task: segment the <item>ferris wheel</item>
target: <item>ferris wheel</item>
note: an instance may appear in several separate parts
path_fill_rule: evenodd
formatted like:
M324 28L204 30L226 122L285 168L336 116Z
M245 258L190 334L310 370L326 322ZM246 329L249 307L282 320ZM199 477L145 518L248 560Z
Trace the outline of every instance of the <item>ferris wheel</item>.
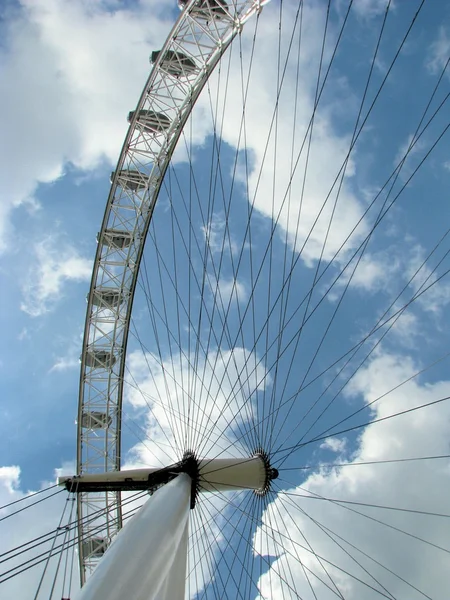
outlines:
M89 297L82 358L78 426L78 454L77 471L80 476L120 471L121 461L122 408L124 385L126 378L126 349L132 321L131 313L144 247L158 198L177 143L199 95L228 46L249 19L260 12L264 3L259 0L230 3L215 0L210 2L179 2L182 13L162 49L152 53L150 60L154 65L137 106L128 116L130 126L116 169L111 176L111 189L101 230L98 236L98 247ZM117 482L117 490L109 476L105 491L100 483L88 484L70 479L69 486L76 485L78 497L79 549L81 580L85 584L86 574L93 570L122 525L122 507L119 489L139 489L139 480L130 485ZM211 392L203 382L211 407L201 407L202 400L195 401L191 393L181 403L176 389L177 405L173 404L170 392L166 396L167 406L162 405L169 427L160 426L163 434L173 448L171 453L164 453L172 458L183 448L180 465L183 473L192 461L191 474L195 489L204 487L204 472L212 473L209 488L214 490L219 483L213 474L217 470L228 472L240 467L234 463L213 467L207 458L202 469L198 458L199 440L194 444L193 434L199 431L188 429L189 415L200 423L203 417L208 418L202 426L209 439L211 427L218 428L220 419L213 420L206 410L216 408ZM253 453L240 462L241 469L250 468L250 481L255 479L256 491L262 495L267 492L275 470L270 467L268 456L261 447L255 448ZM89 517L106 508L106 535L91 534L99 530L98 520ZM168 482L173 475L149 482L146 473L143 489L154 488ZM190 504L194 506L197 491L193 490ZM177 306L178 327L182 317ZM237 475L245 489L247 485L241 476ZM179 339L177 343L179 352L183 351ZM191 325L194 312L188 318ZM180 420L180 425L174 427L174 422ZM182 438L180 428L185 430Z
M422 208L425 171L448 137L448 60L435 63L426 88L413 88L417 72L402 70L401 62L427 28L440 29L432 3L344 2L339 4L250 0L179 0L180 15L163 46L151 53L151 71L136 107L128 113L129 128L114 172L98 243L89 295L81 361L76 476L62 479L77 499L78 552L81 583L87 590L101 568L118 569L110 560L128 528L135 547L149 552L148 577L153 580L171 555L164 588L147 591L151 598L169 598L181 586L189 598L444 598L445 562L448 558L449 510L445 508L450 454L442 431L450 422L447 389L432 372L446 364L448 349L411 338L418 305L426 320L432 311L423 304L428 297L435 303L447 293L448 224ZM427 233L407 258L395 255L398 238L417 235L416 229ZM417 504L418 490L439 480L443 491L432 490L432 505ZM139 518L150 519L150 547L138 545ZM397 98L390 87L392 77L402 79L402 96ZM410 565L421 555L427 556L426 569ZM175 545L163 550L164 531ZM431 379L420 387L419 379L430 372Z

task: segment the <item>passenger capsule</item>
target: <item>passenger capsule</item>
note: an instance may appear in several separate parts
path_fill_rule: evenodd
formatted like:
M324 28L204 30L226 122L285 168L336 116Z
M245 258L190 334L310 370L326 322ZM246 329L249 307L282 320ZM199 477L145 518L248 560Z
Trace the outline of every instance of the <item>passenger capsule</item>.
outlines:
M120 289L114 288L106 288L99 287L94 290L93 297L93 304L102 308L116 308L123 301L123 297Z
M137 191L146 188L147 182L147 176L143 173L139 171L135 170L130 170L126 169L118 171L118 183L123 189L127 189L133 191ZM113 182L116 172L113 171L111 174L111 183Z
M162 133L170 127L171 121L166 115L149 110L140 110L138 113L136 124L138 128L149 133L156 133L154 134ZM135 111L131 111L128 116L128 121L130 124L135 115Z
M98 349L91 349L87 351L85 358L85 362L86 366L93 368L99 368L108 369L114 365L117 359L115 355L110 352Z
M161 61L162 68L170 74L176 77L189 75L195 73L197 69L195 62L189 57L183 53L178 51L166 50L166 51ZM159 56L160 51L154 51L151 55L151 63L155 63Z
M102 557L105 552L107 548L107 539L102 537L94 537L87 540L82 543L83 555L86 558L98 558Z
M122 249L126 248L130 246L132 240L132 236L129 232L112 229L106 229L102 238L100 233L97 234L97 244L101 239L102 244L113 248Z
M228 6L225 0L199 0L194 6L192 12L198 16L206 18L212 13L215 18L219 19L226 15ZM178 0L178 5L181 11L186 7L190 0Z
M111 425L112 421L112 417L106 413L97 411L83 412L81 422L82 427L89 429L105 429Z

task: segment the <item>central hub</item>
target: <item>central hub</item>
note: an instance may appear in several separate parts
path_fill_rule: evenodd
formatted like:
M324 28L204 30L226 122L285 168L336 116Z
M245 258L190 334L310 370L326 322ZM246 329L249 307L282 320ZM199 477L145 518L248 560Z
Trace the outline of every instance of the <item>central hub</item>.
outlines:
M86 474L70 477L65 476L58 479L59 485L65 486L68 491L76 493L91 492L146 490L151 493L170 482L181 473L185 473L189 475L192 481L191 502L191 508L194 508L197 495L204 492L222 492L234 490L253 490L256 494L263 496L270 490L271 482L278 477L278 471L271 467L269 456L261 449L257 449L253 455L247 458L216 458L212 459L196 457L195 453L191 451L186 452L181 461L164 468L147 468L91 474Z
M198 459L192 451L186 452L180 464L182 472L188 473L192 480L192 489L191 508L195 507L195 501L198 493L249 489L254 491L257 495L263 496L269 491L272 481L278 477L278 470L271 467L269 456L263 450L259 449L249 458L220 458L210 459L204 458Z
M265 496L270 489L272 480L277 479L279 475L278 469L271 467L269 455L262 449L258 448L254 455L260 458L264 465L266 477L265 480L264 485L261 489L255 490L255 493L261 496Z

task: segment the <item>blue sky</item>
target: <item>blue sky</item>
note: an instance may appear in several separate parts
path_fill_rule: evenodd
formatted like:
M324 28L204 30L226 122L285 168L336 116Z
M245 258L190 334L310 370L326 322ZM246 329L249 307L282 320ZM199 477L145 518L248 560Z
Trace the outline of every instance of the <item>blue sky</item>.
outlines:
M154 398L168 392L160 362L179 383L189 376L186 354L193 358L197 339L202 345L197 362L217 404L211 407L197 386L198 397L223 425L248 396L260 419L269 411L271 394L280 403L325 370L293 403L283 403L273 430L286 448L320 433L358 408L389 392L381 401L342 427L381 417L450 395L447 358L393 392L389 391L448 353L450 285L446 275L404 313L317 424L315 420L385 330L375 334L347 366L337 360L364 337L401 292L387 316L399 309L426 280L428 285L449 268L447 236L411 283L412 276L448 229L450 160L447 147L449 73L445 73L420 126L432 120L411 151L394 182L391 177L406 152L450 53L449 3L425 3L371 111L348 162L334 213L336 187L311 233L312 226L347 154L386 5L385 0L355 0L316 113L310 152L302 151L290 186L290 175L313 109L327 3L305 3L300 66L297 72L298 25L277 109L274 113L278 46L277 27L279 4L273 0L261 14L245 120L247 153L239 136L242 113L238 42L200 98L166 177L151 228L145 254L153 302L169 315L169 328L157 319L159 349L144 293L139 284L132 318L147 351L144 355L134 335L129 338L129 369L144 392ZM149 70L148 54L161 46L179 12L174 1L111 2L30 1L5 3L0 16L2 78L0 230L2 419L0 425L0 505L54 479L55 469L74 469L80 349L92 263L109 188L109 180L127 130L126 114L134 108ZM380 467L320 470L320 462L368 461L449 453L447 438L450 410L445 404L401 418L294 451L283 468L315 464L315 474L285 471L278 485L298 495L298 484L325 496L445 512L445 490L449 490L448 463L387 467L380 478ZM443 597L441 556L362 526L354 535L355 545L371 539L374 555L387 553L391 566L433 598ZM164 458L163 433L153 418L166 419L155 403L152 417L140 391L128 385L124 410L125 464L155 464ZM359 124L364 119L420 2L392 1ZM260 542L253 526L254 551L274 557L260 580L261 598L290 594L276 576L283 568L306 599L312 592L293 555L280 553L281 540ZM332 4L320 81L325 77L348 5L343 0ZM281 313L277 303L266 328L264 322L292 261L296 261L285 307L289 322L283 333L279 360L276 353ZM335 279L371 230L393 181L388 201L397 199L372 236L351 280L357 256L334 285ZM316 502L309 514L327 524L339 522L341 534L352 522L350 516ZM299 511L300 529L334 561L338 551ZM446 528L400 519L391 521L444 545ZM298 3L285 2L280 61L286 56ZM218 127L222 135L220 177L210 163L217 148L209 113L219 96ZM341 574L333 574L348 599L379 597ZM259 367L229 407L226 398L245 363ZM287 345L305 318L298 306L317 276L322 276L310 298L306 324L298 342ZM287 530L288 502L279 498L264 515L263 524L285 515L280 535ZM249 22L242 40L244 73L248 67L255 22ZM223 307L213 308L216 289L230 305L227 334L222 337ZM406 593L399 582L384 574L393 596ZM219 387L210 365L214 364L220 377L229 358L227 377ZM201 279L206 272L203 301L193 278ZM171 335L178 337L185 358L170 345ZM317 573L317 563L304 551L303 562ZM265 252L277 212L281 211L267 256ZM191 227L184 210L192 192ZM249 230L247 226L249 198L255 201ZM192 146L192 172L187 161L186 139ZM191 326L176 295L191 309ZM324 598L333 597L324 584L316 583ZM208 310L215 314L212 329L204 317ZM193 235L189 259L184 248L189 235ZM203 262L205 240L210 242L205 269ZM277 117L264 155L273 114ZM214 186L214 203L203 210ZM374 198L367 216L352 230ZM236 423L229 435L240 438ZM245 440L243 453L255 449ZM178 290L170 283L176 271ZM262 267L252 295L252 282ZM224 82L229 86L223 107ZM197 329L200 307L203 320Z

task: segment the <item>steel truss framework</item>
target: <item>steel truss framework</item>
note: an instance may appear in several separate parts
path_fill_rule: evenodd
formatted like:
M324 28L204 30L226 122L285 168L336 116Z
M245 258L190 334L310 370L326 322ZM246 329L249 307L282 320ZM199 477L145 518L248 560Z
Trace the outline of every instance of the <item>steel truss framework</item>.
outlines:
M98 235L98 244L89 294L82 353L78 417L77 474L117 471L121 465L121 411L128 331L135 289L146 236L165 172L185 123L210 74L231 42L251 16L260 11L267 0L228 0L226 9L221 6L191 0L181 14L160 52L153 54L154 64L136 108L129 116L130 125L114 174L101 229ZM78 494L79 554L82 585L122 525L120 492ZM94 535L102 524L107 534L101 538ZM95 513L105 515L100 518L88 518Z

